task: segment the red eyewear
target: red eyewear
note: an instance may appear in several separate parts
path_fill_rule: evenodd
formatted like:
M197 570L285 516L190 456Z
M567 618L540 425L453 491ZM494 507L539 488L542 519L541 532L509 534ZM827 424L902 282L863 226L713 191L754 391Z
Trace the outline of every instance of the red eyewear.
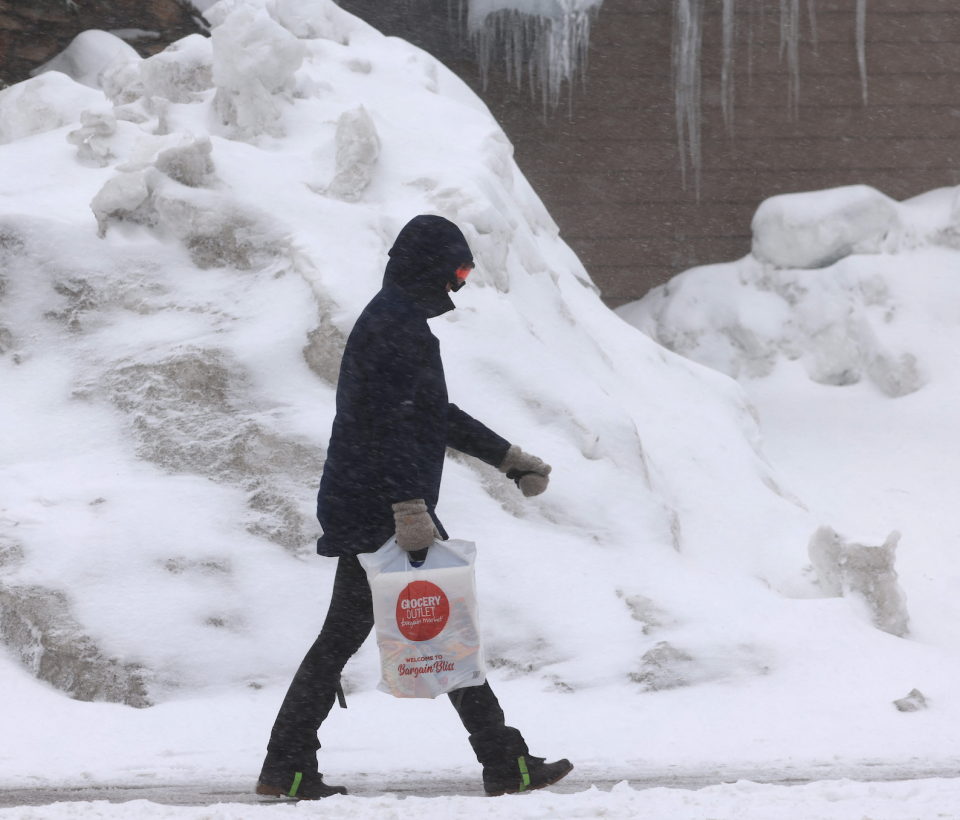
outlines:
M456 276L458 284L462 285L465 281L467 277L474 267L474 263L470 262L461 264L456 272Z

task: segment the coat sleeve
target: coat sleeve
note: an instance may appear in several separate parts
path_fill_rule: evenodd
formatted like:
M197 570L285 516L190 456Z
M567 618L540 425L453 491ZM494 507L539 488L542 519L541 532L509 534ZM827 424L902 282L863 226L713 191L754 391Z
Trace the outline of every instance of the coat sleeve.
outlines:
M415 401L423 370L424 347L421 339L410 333L399 332L375 340L366 351L367 366L366 371L374 446L378 454L384 493L389 504L425 497L426 489L421 481L415 410Z
M447 427L447 446L483 461L496 467L501 463L510 446L509 442L466 413L451 402L448 406Z

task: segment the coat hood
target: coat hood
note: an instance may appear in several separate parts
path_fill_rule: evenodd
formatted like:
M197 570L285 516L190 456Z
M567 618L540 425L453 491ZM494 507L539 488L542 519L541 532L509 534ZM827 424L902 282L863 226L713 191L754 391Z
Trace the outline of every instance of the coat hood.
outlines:
M403 227L389 252L390 260L386 267L383 282L384 287L391 285L398 287L414 299L420 308L431 318L456 308L446 290L446 284L454 277L457 267L466 262L473 262L473 256L462 232L454 223L440 216L421 215L414 218Z

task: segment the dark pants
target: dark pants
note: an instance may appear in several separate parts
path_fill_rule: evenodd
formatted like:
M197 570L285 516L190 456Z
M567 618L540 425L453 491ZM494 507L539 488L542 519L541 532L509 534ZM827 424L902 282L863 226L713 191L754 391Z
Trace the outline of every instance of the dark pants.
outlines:
M288 690L272 730L264 770L271 770L282 776L295 771L316 771L316 751L320 748L318 729L334 704L341 672L347 661L360 647L374 625L371 594L365 573L356 556L339 558L330 607L320 634L302 662ZM515 764L516 758L529 752L519 730L505 725L504 714L489 684L452 691L449 696L469 734L469 740L483 768L494 771Z

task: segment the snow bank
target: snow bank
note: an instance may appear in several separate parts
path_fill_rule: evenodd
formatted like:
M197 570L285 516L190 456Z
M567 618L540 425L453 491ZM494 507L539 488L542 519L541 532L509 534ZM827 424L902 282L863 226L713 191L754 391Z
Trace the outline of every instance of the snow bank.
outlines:
M847 780L822 782L803 786L766 785L743 781L692 791L668 788L633 789L625 780L606 792L594 788L577 794L554 794L537 791L521 798L500 799L493 805L487 798L451 797L424 798L389 795L372 799L336 796L314 804L262 806L221 803L213 807L162 806L142 799L114 805L104 801L58 804L29 808L29 817L39 820L60 820L64 818L159 818L205 819L213 811L224 820L267 820L295 813L319 817L350 817L359 820L386 817L444 820L452 816L466 818L495 817L510 820L534 820L545 816L562 819L600 816L614 820L633 820L638 817L668 817L675 820L846 820L852 817L908 816L920 820L934 820L952 816L960 794L957 780L934 779L889 783L857 783ZM24 809L0 809L0 818L24 817Z
M888 396L899 397L918 391L929 379L935 344L928 331L928 287L937 288L934 277L918 277L916 269L926 258L947 255L958 245L957 190L940 189L900 204L863 185L848 188L775 197L761 204L754 219L754 252L740 261L691 269L651 292L643 299L617 309L620 316L671 349L735 378L768 376L779 360L800 361L812 381L829 385L850 385L867 379ZM921 347L933 355L925 359Z
M125 63L104 74L104 91L65 138L8 156L19 168L3 176L12 208L1 216L7 281L0 314L5 333L4 380L24 387L8 422L18 430L5 457L14 489L6 510L24 559L7 581L59 594L102 656L138 671L152 701L200 688L260 685L287 677L321 614L331 567L310 553L317 530L311 509L332 414L337 362L353 320L379 286L387 251L400 227L417 212L438 212L460 223L479 263L457 311L433 323L445 349L451 394L490 426L554 463L551 493L530 504L495 470L463 456L450 456L441 513L450 528L482 544L491 664L565 692L617 681L629 687L645 653L665 634L647 637L621 598L647 594L649 564L678 573L678 552L729 572L762 574L773 585L798 583L804 556L805 513L780 488L758 450L756 423L736 386L671 355L614 318L512 159L512 147L485 108L456 77L423 52L354 21L331 3L223 1L207 13L216 24L210 40L191 36L146 61ZM626 650L612 655L592 640L593 628L560 602L571 581L557 556L596 555L580 598L611 621L610 636ZM53 157L76 177L58 206L31 214L36 183ZM780 533L789 545L713 536L731 509L749 509L766 533ZM84 480L53 480L30 442L42 428ZM556 581L556 594L518 612L533 568ZM62 537L65 532L82 533L84 571ZM734 665L695 680L757 673L758 665ZM650 393L685 409L679 418L645 399ZM523 542L527 570L513 572L514 544ZM375 662L349 686L373 685ZM335 37L323 20L350 23ZM102 480L104 457L116 479Z

